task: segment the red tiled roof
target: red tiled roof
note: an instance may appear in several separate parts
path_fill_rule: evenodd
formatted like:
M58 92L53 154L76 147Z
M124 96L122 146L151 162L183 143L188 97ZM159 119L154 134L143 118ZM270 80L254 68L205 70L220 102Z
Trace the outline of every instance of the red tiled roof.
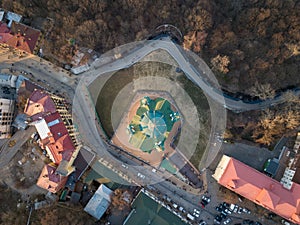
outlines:
M254 202L295 223L300 224L300 188L299 184L294 183L290 191L284 188L281 183L252 168L233 158L224 155L214 175L214 176L218 181L218 183L245 197ZM223 163L226 162L226 165Z
M51 137L46 140L42 140L47 147L48 147L52 154L54 159L55 159L55 163L59 164L62 159L69 161L71 158L73 151L74 153L75 148L66 128L58 112L55 112L44 117L45 120L48 125L49 129L51 133Z
M42 188L46 189L53 193L59 192L58 191L62 188L63 188L67 180L67 177L60 176L60 175L56 173L56 165L52 164L47 164L49 165L45 165L43 169L37 182L37 185L41 187Z
M30 116L37 115L35 114L42 113L39 117L43 115L43 114L52 113L56 112L56 107L50 96L46 93L41 90L37 90L34 90L31 95L23 112ZM33 120L37 120L39 118L37 117L33 117Z
M9 33L10 31L10 29L8 28L6 23L0 22L0 31L1 35L3 33Z
M2 42L7 44L11 46L30 53L33 53L35 47L39 37L40 33L40 31L32 28L26 25L13 21L11 28L10 33L12 36L8 39Z
M10 33L10 29L8 28L6 23L4 23L0 22L0 43L6 43L9 39L13 37L14 36Z

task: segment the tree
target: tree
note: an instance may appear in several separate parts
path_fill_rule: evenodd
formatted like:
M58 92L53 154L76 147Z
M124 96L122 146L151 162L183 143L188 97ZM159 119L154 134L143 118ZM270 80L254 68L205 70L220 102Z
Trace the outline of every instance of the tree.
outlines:
M183 48L186 49L191 50L197 53L201 51L202 46L205 44L206 38L208 34L205 32L204 31L200 32L192 31L193 32L189 32L186 36L185 34L184 39Z
M213 69L214 69L224 74L227 74L229 71L228 66L230 62L230 60L228 56L224 56L218 55L211 60L211 65L212 63Z
M271 99L275 97L275 90L272 88L270 83L262 84L258 83L258 81L256 81L254 86L251 87L248 91L249 94L253 96L255 96L261 99L262 100Z
M131 196L128 192L121 189L116 189L113 193L111 197L111 210L114 209L120 210L120 211L124 209L128 206L131 201Z

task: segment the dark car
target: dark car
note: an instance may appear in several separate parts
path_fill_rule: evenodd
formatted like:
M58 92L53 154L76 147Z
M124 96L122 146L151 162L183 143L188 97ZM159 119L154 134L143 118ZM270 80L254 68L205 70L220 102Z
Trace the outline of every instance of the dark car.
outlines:
M228 202L223 202L222 205L227 208L230 207L230 204L226 203Z
M225 219L227 215L228 214L226 214L223 212L221 212L220 217L223 219Z
M222 220L222 219L218 214L215 218L215 222L216 221L220 223Z
M215 209L219 212L222 212L223 211L222 208L221 209L218 205Z
M202 199L201 202L202 206L204 207L209 203L204 199Z
M258 225L263 225L259 222L257 221L253 224Z
M249 224L252 221L248 219L243 220L242 224ZM253 221L252 222L253 222Z

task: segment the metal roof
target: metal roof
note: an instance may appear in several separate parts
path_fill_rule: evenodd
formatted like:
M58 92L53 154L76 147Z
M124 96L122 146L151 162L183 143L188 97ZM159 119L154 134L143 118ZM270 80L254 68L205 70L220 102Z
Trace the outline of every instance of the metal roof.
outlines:
M85 211L94 217L99 220L105 212L109 206L111 199L110 194L111 196L112 191L104 185L103 184L99 186L99 187L84 209L84 211Z

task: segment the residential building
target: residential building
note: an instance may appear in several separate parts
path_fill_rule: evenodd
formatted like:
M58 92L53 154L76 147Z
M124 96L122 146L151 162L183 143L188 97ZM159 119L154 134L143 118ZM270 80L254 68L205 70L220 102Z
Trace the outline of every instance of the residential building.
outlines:
M15 100L13 99L9 99L1 97L0 98L0 139L9 138L11 134L11 126L13 122L14 116ZM1 91L0 94L1 96Z
M15 102L17 94L16 89L16 81L18 80L18 76L11 75L7 74L0 74L0 139L6 138L10 137L11 133L11 128L14 118Z
M218 165L213 176L217 181L221 185L252 201L257 204L277 214L282 217L295 223L300 225L300 185L296 183L292 183L290 188L286 188L283 184L256 170L233 158L225 155L224 154Z
M101 218L108 208L110 204L111 200L111 198L112 190L111 190L104 185L103 184L99 186L99 187L84 209L84 210L98 220Z
M9 11L4 14L5 16L5 20L6 18L8 27L11 27L14 21L15 22L19 22L17 23L21 22L22 18L22 16L13 12Z
M63 176L62 176L56 172L57 167L58 166L53 163L51 163L49 164L44 166L44 167L37 182L37 185L42 188L47 190L53 193L55 193L59 191L63 188L67 181L67 177Z
M66 128L58 112L56 112L51 114L47 115L42 119L36 121L32 123L36 128L40 136L40 143L41 148L46 150L51 160L58 165L63 160L70 161L72 155L75 150L75 148L70 137Z
M63 180L65 185L69 175L73 173L77 169L73 165L81 147L76 138L75 127L74 129L72 118L68 111L63 98L51 94L45 91L35 89L27 101L24 111L31 119L30 125L34 125L40 137L39 144L42 149L46 150L47 154L56 167L52 172ZM51 187L54 186L39 185L52 192L57 192L64 186L58 185L55 190ZM49 176L41 176L37 184L44 184L51 181Z
M36 46L38 42L40 34L40 31L21 23L13 21L11 21L11 25L6 25L5 23L1 22L0 23L0 43L6 44L10 46L29 53L33 54L36 50Z

